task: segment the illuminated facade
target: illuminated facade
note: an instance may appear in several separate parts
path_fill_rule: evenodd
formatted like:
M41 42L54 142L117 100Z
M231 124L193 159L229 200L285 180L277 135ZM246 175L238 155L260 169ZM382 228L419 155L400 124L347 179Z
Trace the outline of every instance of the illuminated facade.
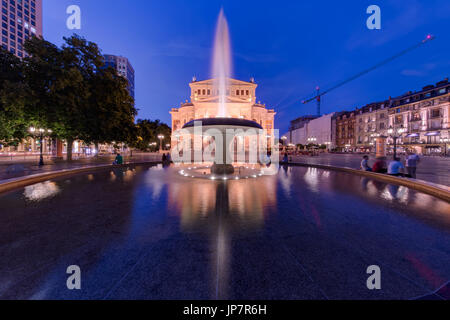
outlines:
M1 29L2 33L0 40L0 44L2 48L9 51L20 58L27 57L23 47L26 40L33 36L42 36L43 29L42 22L42 0L1 0L1 5L2 25Z
M276 113L273 109L267 109L265 105L257 102L256 95L257 84L252 81L248 82L233 79L229 79L226 94L226 108L228 116L232 118L237 118L255 121L263 127L269 135L273 136L274 120ZM176 143L174 136L176 131L181 129L184 125L192 120L217 117L218 111L219 96L220 92L217 90L213 79L198 81L194 79L190 84L191 93L190 100L185 102L178 108L173 108L170 112L172 119L172 131L173 135L172 142L173 147Z
M446 79L434 85L425 86L420 92L409 93L396 99L389 111L389 126L396 130L400 128L404 129L405 133L400 136L399 143L403 149L413 149L417 152L423 154L444 153L443 148L448 147L448 142L444 142L450 140L450 83ZM388 140L391 144L393 142Z
M356 134L356 147L357 151L364 152L364 151L369 152L375 150L375 139L380 136L387 136L389 124L389 115L388 117L390 103L388 100L383 102L370 104L356 111L356 122L355 126Z

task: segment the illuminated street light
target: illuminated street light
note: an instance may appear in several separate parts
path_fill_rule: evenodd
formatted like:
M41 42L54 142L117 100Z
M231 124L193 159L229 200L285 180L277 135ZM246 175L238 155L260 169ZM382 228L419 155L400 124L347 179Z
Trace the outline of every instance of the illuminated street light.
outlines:
M40 151L39 166L43 166L44 165L43 154L43 145L44 141L43 141L46 134L50 135L52 132L52 130L46 130L42 128L38 129L37 129L34 127L30 127L28 131L34 136L39 138L40 144ZM35 133L39 132L38 133L38 134Z
M397 158L397 139L402 137L403 133L404 133L407 131L402 124L399 128L395 129L391 126L389 128L387 132L390 135L394 142L394 159Z
M163 144L162 140L165 138L164 135L158 135L158 139L160 140L160 151L161 153L163 149L162 142Z

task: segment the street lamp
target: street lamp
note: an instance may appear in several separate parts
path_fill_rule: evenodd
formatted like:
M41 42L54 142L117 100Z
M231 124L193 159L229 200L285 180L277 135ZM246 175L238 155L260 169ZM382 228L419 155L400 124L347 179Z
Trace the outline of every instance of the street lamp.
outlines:
M447 144L450 140L449 138L442 138L440 139L441 143L445 144L444 145L444 156L447 156Z
M288 138L286 136L282 136L281 138L283 146L284 146L286 141Z
M37 129L34 127L30 127L29 130L30 133L34 136L39 138L40 144L40 153L39 166L43 166L44 165L43 152L43 141L45 133L51 134L52 132L52 130L47 130L40 128L41 129Z
M160 154L162 152L163 148L162 144L162 140L165 138L164 135L158 135L158 139L160 140Z
M394 142L394 159L397 158L397 139L401 137L402 135L402 134L406 132L406 129L405 129L402 124L400 127L401 128L395 129L391 126L389 128L387 132L393 140Z

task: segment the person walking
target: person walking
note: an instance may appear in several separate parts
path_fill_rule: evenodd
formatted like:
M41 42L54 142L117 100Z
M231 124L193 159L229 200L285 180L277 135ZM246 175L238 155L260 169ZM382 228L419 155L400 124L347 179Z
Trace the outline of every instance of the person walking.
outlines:
M361 169L365 171L372 171L372 169L369 165L368 163L369 157L366 155L364 155L362 160L361 163Z
M394 160L389 163L388 170L388 174L394 176L401 176L404 174L400 171L403 171L405 168L401 161L400 162L400 158L396 157L398 158L394 158Z
M412 178L416 179L417 164L420 162L420 159L418 155L413 152L410 152L406 160L406 168L409 176Z

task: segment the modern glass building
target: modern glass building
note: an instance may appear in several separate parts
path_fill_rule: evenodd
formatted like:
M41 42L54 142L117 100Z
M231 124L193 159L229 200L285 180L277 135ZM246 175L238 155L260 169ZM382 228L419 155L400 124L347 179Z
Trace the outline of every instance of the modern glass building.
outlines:
M1 14L2 18L1 23L1 33L0 43L2 47L19 57L22 58L26 56L23 46L26 39L27 39L33 35L38 36L42 36L42 0L1 0Z
M124 77L128 80L128 89L130 94L134 99L135 95L135 73L133 68L131 64L127 58L120 56L112 55L106 54L108 55L104 55L106 67L111 67L117 70L118 74Z

